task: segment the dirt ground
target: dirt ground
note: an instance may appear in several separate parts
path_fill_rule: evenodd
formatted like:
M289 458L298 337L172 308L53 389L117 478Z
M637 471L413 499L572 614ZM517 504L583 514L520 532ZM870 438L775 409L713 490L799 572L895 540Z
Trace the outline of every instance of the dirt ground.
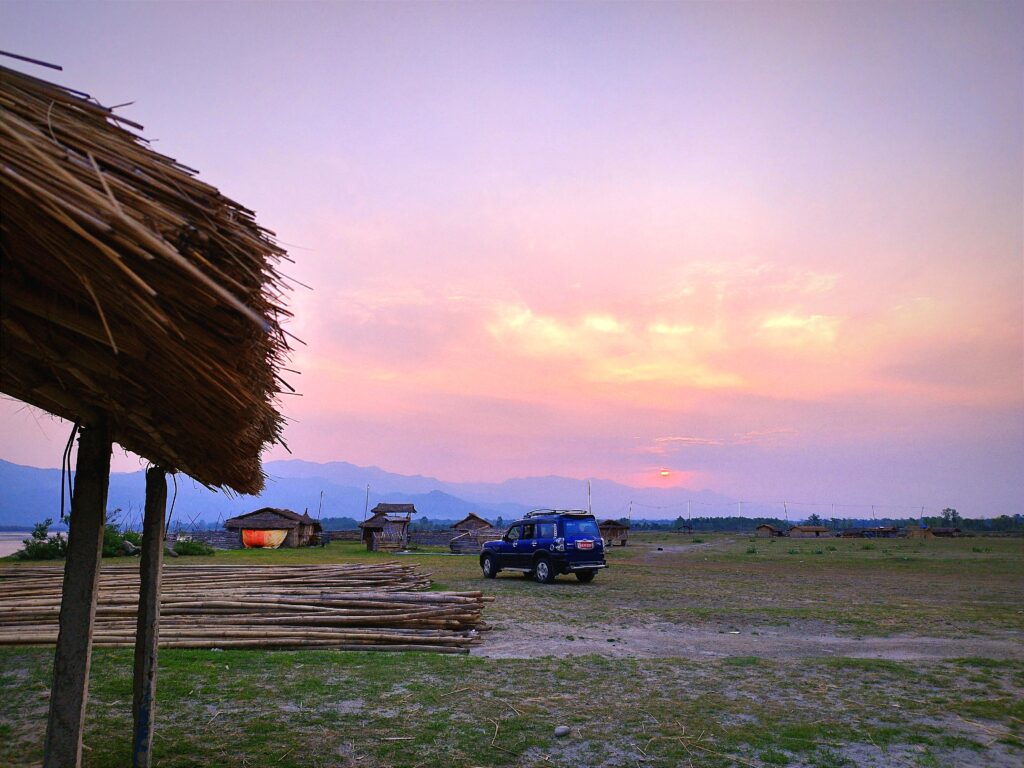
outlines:
M633 627L609 624L567 630L563 624L518 622L510 625L497 624L474 654L492 658L527 658L533 656L576 654L599 654L612 657L702 659L747 656L778 660L834 656L901 661L947 660L972 655L991 659L1024 661L1024 638L1017 633L1002 639L986 638L964 639L907 635L883 637L849 637L790 628L719 631L687 627L665 622Z

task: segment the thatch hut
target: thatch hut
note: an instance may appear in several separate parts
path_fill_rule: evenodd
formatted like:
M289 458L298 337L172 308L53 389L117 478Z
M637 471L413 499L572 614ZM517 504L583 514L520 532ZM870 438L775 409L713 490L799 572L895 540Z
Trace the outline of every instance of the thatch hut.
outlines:
M608 519L599 523L599 528L602 537L608 546L618 545L622 546L626 546L628 538L629 525L620 521L612 519Z
M490 522L474 513L471 512L462 519L453 524L450 529L459 533L471 532L488 529L494 529Z
M841 538L896 538L899 534L899 529L891 526L875 526L873 527L854 527L843 529L840 533Z
M0 391L75 423L66 454L67 465L76 432L80 432L60 618L43 766L79 766L112 442L116 442L154 463L147 474L135 671L133 764L149 766L152 743L160 580L167 487L165 472L182 472L209 486L256 494L263 486L261 450L280 439L283 421L273 402L282 382L277 373L288 349L283 329L282 280L275 267L285 255L250 212L195 177L195 171L153 151L132 129L142 129L84 94L0 66L0 286L0 353L4 362Z
M766 538L780 537L784 536L784 532L771 524L763 523L757 526L756 525L755 533L757 537Z
M832 535L832 531L828 528L824 526L814 525L792 525L788 531L788 536L792 538L809 538L828 537Z
M362 539L369 551L394 551L403 550L408 547L408 527L415 513L414 504L398 504L380 503L371 510L371 517L358 525L362 532Z
M247 548L276 548L280 547L293 548L317 544L322 530L319 521L313 519L307 513L299 514L287 509L266 507L226 520L224 526L227 530L236 532L242 545Z

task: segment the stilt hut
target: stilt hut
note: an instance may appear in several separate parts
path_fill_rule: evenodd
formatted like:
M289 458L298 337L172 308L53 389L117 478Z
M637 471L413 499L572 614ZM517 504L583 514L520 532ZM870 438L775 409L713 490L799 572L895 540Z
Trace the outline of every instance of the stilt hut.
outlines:
M629 525L620 521L609 519L599 523L599 529L603 538L608 546L618 545L622 546L626 546L628 537Z
M395 551L407 549L408 544L408 527L415 512L414 504L392 504L380 503L371 510L371 517L358 525L362 531L362 539L369 551Z
M241 544L246 548L268 548L275 549L282 546L289 548L308 546L318 543L322 525L305 513L301 515L290 510L266 507L243 515L228 519L223 525L227 530L237 532Z
M289 349L281 326L283 285L275 267L284 254L249 211L197 179L194 171L152 150L132 129L142 129L82 93L0 66L0 256L1 392L74 423L65 458L68 466L76 432L78 447L56 651L43 758L45 768L79 767L112 442L153 462L147 473L133 697L132 765L149 767L153 733L161 567L167 487L165 472L182 472L207 485L253 495L262 489L261 450L281 437L282 418L273 404L281 382L277 371Z

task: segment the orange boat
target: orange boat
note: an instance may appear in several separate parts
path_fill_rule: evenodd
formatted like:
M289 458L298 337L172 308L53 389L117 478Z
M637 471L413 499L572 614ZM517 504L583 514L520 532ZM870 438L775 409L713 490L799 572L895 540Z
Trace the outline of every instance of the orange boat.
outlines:
M283 543L288 533L288 530L274 529L242 529L242 542L245 548L265 548L276 549Z

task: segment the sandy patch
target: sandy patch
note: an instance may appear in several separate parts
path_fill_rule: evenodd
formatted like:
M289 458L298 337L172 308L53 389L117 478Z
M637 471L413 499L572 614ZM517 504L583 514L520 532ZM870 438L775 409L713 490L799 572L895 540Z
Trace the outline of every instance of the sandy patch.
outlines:
M555 623L521 623L499 625L485 634L483 645L473 650L475 655L493 658L526 658L531 656L597 654L615 657L672 657L698 659L749 656L778 660L830 656L908 661L919 660L940 660L973 656L1010 660L1024 660L1024 637L1008 632L1005 637L967 638L946 638L902 635L898 636L857 638L779 628L724 632L659 622L639 627L596 625L583 629Z

